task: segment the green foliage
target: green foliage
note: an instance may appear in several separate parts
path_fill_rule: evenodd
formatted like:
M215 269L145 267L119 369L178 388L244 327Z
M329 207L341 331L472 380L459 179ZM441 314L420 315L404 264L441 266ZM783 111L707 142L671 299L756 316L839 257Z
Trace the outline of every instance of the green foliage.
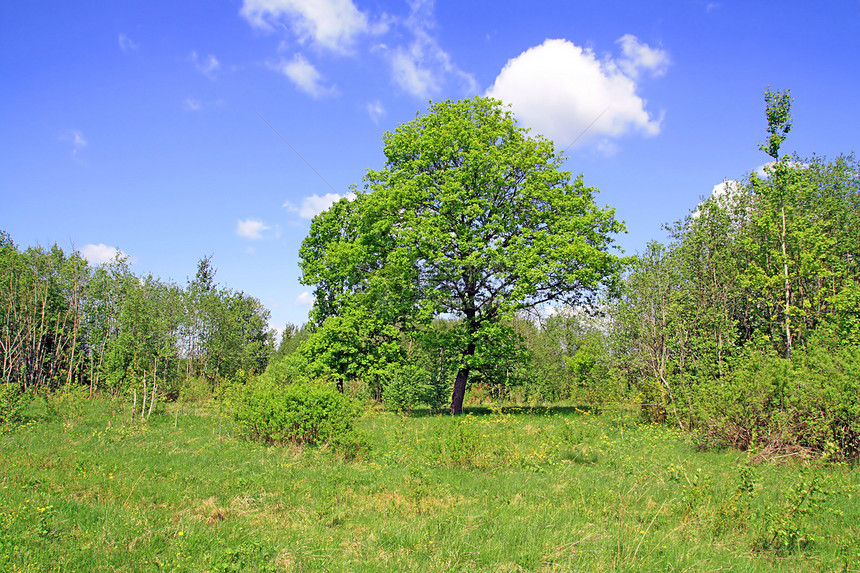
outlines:
M86 280L86 263L77 253L67 256L56 244L49 249L34 246L20 252L7 233L0 231L0 365L0 381L19 383L30 389L55 388L76 378L79 373L83 359L81 322L79 312Z
M598 289L614 283L621 261L609 252L613 235L623 229L611 209L600 209L594 202L596 191L560 168L562 159L548 139L529 136L498 101L478 97L457 102L449 101L432 104L428 113L384 135L385 169L367 172L364 192L358 191L352 201L343 200L315 219L300 252L303 283L314 285L316 301L313 314L319 326L334 315L346 320L351 308L360 307L377 322L397 328L405 337L429 324L435 316L454 316L460 335L452 338L460 349L451 407L459 413L472 368L479 370L482 345L499 338L485 335L506 317L553 300L573 305L593 302ZM366 336L361 336L358 347L368 344Z
M281 358L273 360L269 363L264 373L260 374L258 377L272 383L288 383L311 382L309 371L310 367L305 358L301 353L296 352Z
M860 392L860 347L836 348L815 338L806 349L796 352L791 361L752 351L724 378L703 383L696 398L698 424L706 443L714 445L724 444L744 449L753 448L759 451L762 458L789 455L826 455L830 459L857 458L860 453L860 408L856 399Z
M290 355L296 352L301 344L307 339L311 331L309 325L305 324L298 326L288 323L282 332L280 342L275 352L272 357L273 361Z
M237 400L234 416L240 431L254 440L266 443L308 445L330 444L348 456L359 455L364 449L363 440L354 427L358 412L348 399L334 389L324 386L306 383L281 385L264 379L258 379L250 382Z
M26 423L0 441L0 570L269 571L577 571L833 571L858 569L860 474L846 465L813 465L804 475L795 463L754 465L747 480L741 473L750 455L733 452L700 452L677 428L641 423L632 408L620 419L566 407L467 410L466 416L399 415L374 408L356 423L373 446L366 455L347 461L331 455L331 448L268 447L221 430L215 402L184 409L176 425L169 403L167 415L154 415L147 424L128 424L128 404L104 395L82 403L81 415L66 420L45 417L41 401L30 404ZM750 551L771 529L771 516L788 516L798 501L789 495L803 479L806 489L813 477L833 494L797 521L801 536L815 543L798 542L790 555L775 548ZM685 498L698 467L711 481L710 490L684 518ZM565 447L574 448L597 459L565 457Z
M754 542L754 549L761 551L772 551L780 555L790 554L808 545L814 541L809 520L818 516L832 494L825 488L821 476L801 473L799 481L784 492L780 504L771 507L765 512L764 533Z
M0 431L9 430L24 419L24 412L30 401L30 395L21 391L19 384L7 383L0 383Z
M610 323L604 315L591 316L582 309L561 307L537 324L529 321L517 321L514 326L522 333L528 353L523 387L527 396L533 396L543 401L573 400L598 404L616 401L623 392L619 376L614 370L616 361L610 337Z
M612 306L615 367L640 394L650 420L671 422L700 433L703 445L727 445L760 450L761 455L822 455L830 459L858 456L856 410L850 396L857 393L856 355L860 348L860 233L860 167L852 154L829 161L780 154L780 147L791 128L789 92L765 93L768 141L759 146L777 161L765 166L763 174L751 173L745 182L726 182L721 191L701 203L689 217L669 227L671 241L668 245L652 244L634 260L620 300Z
M791 129L792 123L790 110L792 101L789 89L782 92L775 92L769 88L765 92L766 113L768 124L767 132L769 136L767 142L759 145L760 149L764 151L774 159L778 159L780 146Z
M140 277L132 273L127 256L120 254L112 261L93 268L76 251L68 255L56 245L48 249L33 246L21 252L5 232L0 231L0 379L40 391L78 384L88 385L91 393L106 391L120 397L142 378L158 379L160 391L172 399L178 396L183 378L205 377L213 386L219 378L233 377L238 371L263 372L274 349L272 332L267 325L269 313L258 300L243 293L217 287L214 282L215 271L208 257L200 261L196 278L185 288L150 276Z
M355 380L364 384L370 398L380 400L390 369L405 359L405 353L401 341L401 334L396 327L381 320L369 309L358 305L350 304L341 309L340 314L327 317L309 336L299 348L298 353L306 360L309 373L315 378L334 380L342 390L346 384Z
M382 403L389 409L393 411L410 411L421 404L427 404L438 409L438 403L436 399L430 373L423 369L414 365L403 365L401 366L392 366L386 374L386 381L382 394Z
M194 377L184 380L180 387L179 392L178 401L182 403L204 403L211 399L213 394L213 390L210 383L204 378L200 377Z

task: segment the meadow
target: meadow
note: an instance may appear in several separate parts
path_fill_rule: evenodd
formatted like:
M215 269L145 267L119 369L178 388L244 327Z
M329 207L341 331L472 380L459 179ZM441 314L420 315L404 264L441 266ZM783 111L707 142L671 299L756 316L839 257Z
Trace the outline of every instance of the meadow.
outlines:
M635 409L613 407L602 412L572 405L536 408L494 406L466 408L466 415L396 414L369 407L358 422L370 448L352 460L329 448L261 445L238 436L228 411L216 400L159 405L148 420L132 420L130 402L59 395L30 404L24 422L4 429L0 443L0 571L794 571L860 571L860 472L851 464L789 459L752 464L756 451L700 451L692 437L670 427L645 423Z

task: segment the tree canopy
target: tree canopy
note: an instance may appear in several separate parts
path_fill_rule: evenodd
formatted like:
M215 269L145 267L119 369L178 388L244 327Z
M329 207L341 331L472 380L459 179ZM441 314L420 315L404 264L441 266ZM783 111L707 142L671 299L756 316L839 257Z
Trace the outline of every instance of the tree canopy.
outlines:
M314 285L316 298L313 320L321 327L351 306L360 306L405 332L416 330L438 316L454 317L461 328L458 369L451 404L451 412L460 412L471 366L487 333L506 316L554 302L572 305L590 305L602 288L613 286L622 262L612 252L613 235L624 230L611 209L595 205L596 190L561 168L564 158L547 138L530 136L498 100L478 97L432 104L428 112L384 135L385 168L366 173L364 189L315 218L300 252L303 284Z

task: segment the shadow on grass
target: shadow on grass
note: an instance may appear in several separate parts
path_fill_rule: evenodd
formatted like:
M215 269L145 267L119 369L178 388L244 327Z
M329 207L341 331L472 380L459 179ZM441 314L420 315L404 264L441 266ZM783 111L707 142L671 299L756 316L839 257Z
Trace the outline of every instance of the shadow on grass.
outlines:
M598 415L602 412L599 407L591 405L565 406L560 405L540 406L518 406L510 405L497 407L474 406L464 407L461 415L484 416L496 413L516 415L543 416L574 416L587 414L592 415ZM418 418L451 414L446 410L432 410L428 408L417 408L406 415L414 418Z

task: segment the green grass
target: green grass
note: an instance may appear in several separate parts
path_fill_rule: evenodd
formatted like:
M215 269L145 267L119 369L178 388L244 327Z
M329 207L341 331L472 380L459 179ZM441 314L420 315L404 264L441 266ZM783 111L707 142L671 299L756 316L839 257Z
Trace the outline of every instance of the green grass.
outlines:
M144 423L130 423L130 405L99 400L57 405L52 412L35 403L28 422L0 436L0 571L860 571L860 474L847 465L745 465L748 454L735 451L698 452L689 438L673 428L639 423L634 413L602 416L573 408L475 410L459 418L421 413L405 416L370 410L359 423L372 445L369 455L347 462L331 450L260 446L234 435L228 417L212 404L186 404L180 413L171 404Z

